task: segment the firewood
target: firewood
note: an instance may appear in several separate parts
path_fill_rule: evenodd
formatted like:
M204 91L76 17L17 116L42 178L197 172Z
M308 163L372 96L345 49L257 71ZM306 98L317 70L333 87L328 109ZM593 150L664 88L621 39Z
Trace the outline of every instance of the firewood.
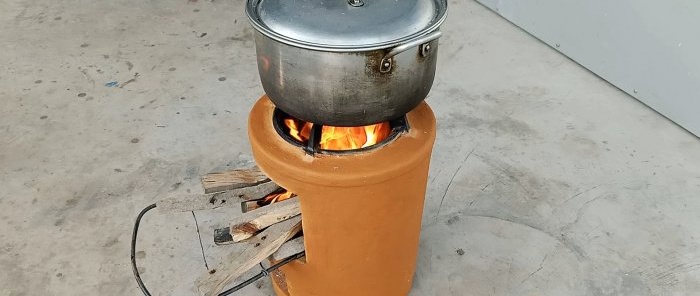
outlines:
M257 209L261 207L262 206L258 203L264 199L258 199L260 200L242 201L241 204L241 212L244 213Z
M201 178L202 185L206 193L218 192L258 185L269 181L269 178L265 174L261 172L259 168L257 166L247 169L237 169L229 171L217 173L212 173L205 175Z
M250 238L258 232L265 228L298 215L301 213L300 205L297 198L291 198L286 200L268 205L252 211L247 212L242 215L235 218L231 223L231 235L234 242L238 242Z
M297 254L305 250L304 241L303 235L299 237L295 238L286 242L274 253L269 258L273 264L283 260L289 257Z
M278 250L281 245L295 235L301 228L301 217L298 216L293 218L271 226L247 242L246 241L244 250L230 253L215 272L208 272L200 277L197 284L200 294L204 296L213 296L217 295L229 284L235 279L239 277Z
M170 197L157 202L157 209L162 212L182 212L200 210L208 210L223 207L234 207L238 206L241 199L246 200L251 200L260 199L280 189L272 180L264 183L253 186L229 190L221 192L206 194L199 194Z

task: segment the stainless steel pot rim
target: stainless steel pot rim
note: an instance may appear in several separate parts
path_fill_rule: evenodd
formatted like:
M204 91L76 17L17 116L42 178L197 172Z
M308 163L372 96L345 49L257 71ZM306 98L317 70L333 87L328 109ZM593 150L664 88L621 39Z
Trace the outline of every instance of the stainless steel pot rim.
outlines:
M257 31L270 38L281 43L304 49L331 52L364 52L392 48L408 42L425 36L438 30L447 17L447 0L439 0L442 5L440 5L436 20L431 25L416 33L398 39L372 44L350 45L330 45L307 42L288 37L278 33L272 30L266 26L260 21L255 12L256 7L260 0L248 0L246 6L246 14L251 24Z

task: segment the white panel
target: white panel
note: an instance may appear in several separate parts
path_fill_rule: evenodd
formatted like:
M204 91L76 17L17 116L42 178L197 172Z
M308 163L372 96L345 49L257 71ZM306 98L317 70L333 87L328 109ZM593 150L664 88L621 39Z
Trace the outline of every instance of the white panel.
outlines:
M483 4L605 79L697 135L700 135L700 1L688 0L654 1L650 0L590 0L586 1L562 0L478 0Z

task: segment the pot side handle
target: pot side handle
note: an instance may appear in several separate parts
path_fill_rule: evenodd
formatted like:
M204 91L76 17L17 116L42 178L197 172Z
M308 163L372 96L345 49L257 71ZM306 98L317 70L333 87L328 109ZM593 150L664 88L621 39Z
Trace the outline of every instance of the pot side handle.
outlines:
M391 70L393 63L391 59L396 55L408 50L412 48L417 46L421 46L421 54L425 57L431 48L421 45L423 45L437 39L441 37L443 33L440 31L435 31L422 37L415 39L409 41L403 44L397 46L391 49L382 59L380 66L380 72L385 73L389 72Z

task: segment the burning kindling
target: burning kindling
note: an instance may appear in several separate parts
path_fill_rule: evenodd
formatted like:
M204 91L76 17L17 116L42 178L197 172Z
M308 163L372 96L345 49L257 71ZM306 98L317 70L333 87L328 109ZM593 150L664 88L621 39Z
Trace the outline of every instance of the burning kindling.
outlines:
M328 126L324 125L321 130L320 149L337 151L346 150L350 150L369 147L382 141L390 135L391 130L389 122L383 122L376 124L353 127L344 127ZM304 122L290 117L284 120L284 124L289 130L289 135L298 141L305 143L310 140L313 124L308 122Z

